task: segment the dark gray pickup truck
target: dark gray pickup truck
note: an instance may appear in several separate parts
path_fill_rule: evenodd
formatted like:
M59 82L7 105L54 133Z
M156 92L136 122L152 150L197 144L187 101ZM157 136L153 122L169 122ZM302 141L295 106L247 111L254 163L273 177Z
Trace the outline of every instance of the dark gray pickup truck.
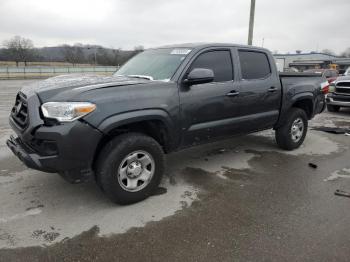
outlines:
M29 167L47 172L57 172L70 182L79 182L93 176L101 188L113 202L124 204L130 204L146 198L158 187L165 169L165 154L188 147L216 140L272 128L276 131L276 142L282 149L291 150L300 146L303 142L307 131L308 121L316 114L322 112L325 106L325 92L329 89L325 78L311 74L287 74L281 75L277 71L274 59L268 50L254 47L226 44L187 44L146 50L133 58L124 65L111 77L105 77L89 75L70 75L54 77L23 88L17 95L10 117L10 123L18 137L12 136L7 142L8 147Z

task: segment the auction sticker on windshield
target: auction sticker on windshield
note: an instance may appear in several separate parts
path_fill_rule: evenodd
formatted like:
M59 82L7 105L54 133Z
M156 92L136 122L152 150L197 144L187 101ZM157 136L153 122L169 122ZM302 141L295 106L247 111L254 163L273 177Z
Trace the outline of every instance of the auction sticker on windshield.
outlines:
M175 55L186 55L190 53L191 51L191 49L176 49L172 50L170 54Z

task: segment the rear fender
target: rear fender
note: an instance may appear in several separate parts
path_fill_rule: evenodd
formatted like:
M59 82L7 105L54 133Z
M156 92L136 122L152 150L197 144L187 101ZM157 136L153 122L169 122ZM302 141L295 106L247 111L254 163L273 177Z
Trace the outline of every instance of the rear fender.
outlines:
M310 114L309 118L311 118L314 116L315 106L314 100L315 98L313 93L311 92L303 92L301 93L296 94L291 98L285 97L283 100L280 114L279 119L274 128L275 129L279 127L284 124L287 119L290 109L298 102L303 100L307 100L312 103L311 111Z

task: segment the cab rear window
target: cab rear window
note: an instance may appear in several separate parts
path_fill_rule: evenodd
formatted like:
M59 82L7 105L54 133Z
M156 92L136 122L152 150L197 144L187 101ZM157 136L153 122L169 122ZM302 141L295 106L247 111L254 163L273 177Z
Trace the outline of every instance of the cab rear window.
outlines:
M252 51L239 50L239 57L241 69L242 78L246 80L259 79L265 78L268 77L271 73L271 69L270 64L268 58L265 53Z

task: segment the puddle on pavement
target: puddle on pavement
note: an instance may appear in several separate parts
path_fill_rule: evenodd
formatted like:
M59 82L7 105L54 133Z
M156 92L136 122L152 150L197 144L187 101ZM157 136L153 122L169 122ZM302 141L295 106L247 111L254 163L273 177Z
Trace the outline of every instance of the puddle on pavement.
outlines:
M53 244L68 238L72 238L93 227L98 226L100 236L123 233L134 227L143 227L149 222L161 220L166 217L171 216L180 210L190 206L197 198L198 190L193 186L184 182L181 177L177 177L175 183L170 183L170 179L166 176L158 190L156 195L150 197L146 200L129 206L119 206L110 202L98 188L93 181L78 185L69 184L55 174L48 174L28 169L20 172L16 172L14 176L0 176L0 203L1 207L0 218L0 248L12 248Z

